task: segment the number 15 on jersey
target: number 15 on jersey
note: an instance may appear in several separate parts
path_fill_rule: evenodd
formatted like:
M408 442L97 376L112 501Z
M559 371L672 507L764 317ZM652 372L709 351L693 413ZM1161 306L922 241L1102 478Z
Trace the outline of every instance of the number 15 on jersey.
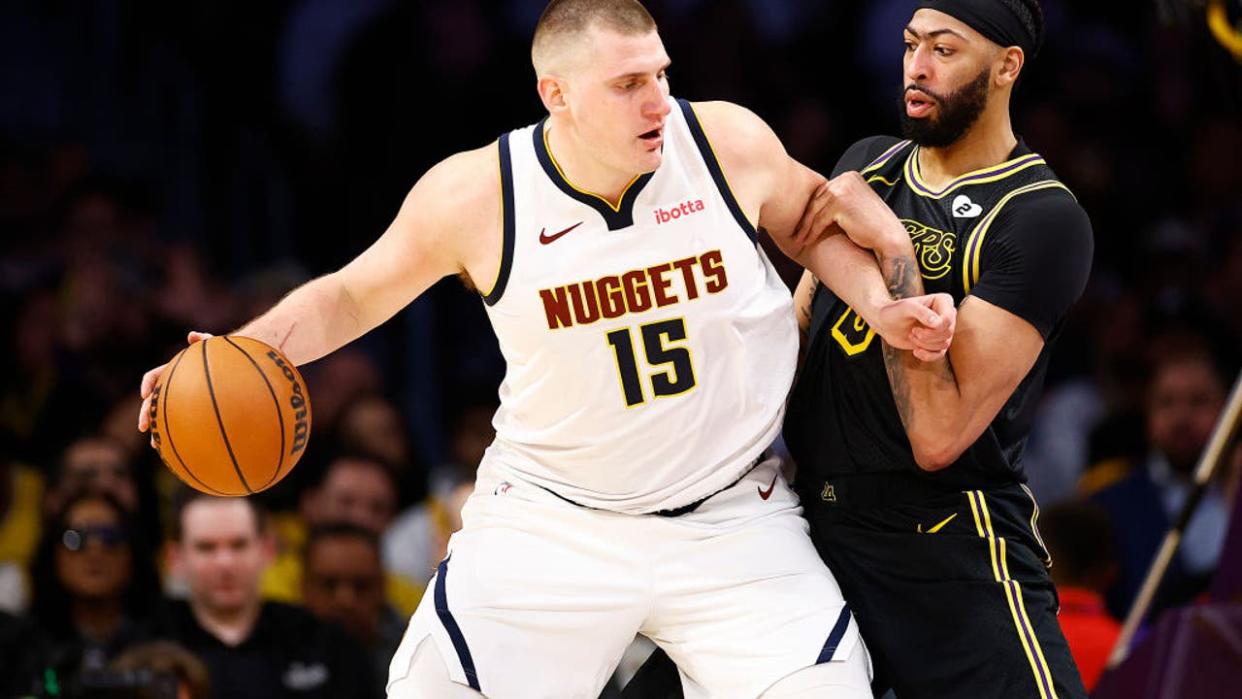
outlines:
M643 325L638 328L647 366L659 370L651 373L643 372L650 383L650 394L654 397L666 397L682 394L692 389L696 384L689 348L683 344L687 338L684 320L677 318ZM646 402L646 395L631 330L627 327L609 332L606 337L614 352L622 391L627 407L632 407Z

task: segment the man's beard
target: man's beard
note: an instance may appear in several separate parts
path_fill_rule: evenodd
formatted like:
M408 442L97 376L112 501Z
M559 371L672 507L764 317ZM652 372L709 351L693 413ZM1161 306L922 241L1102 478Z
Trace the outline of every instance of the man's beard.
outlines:
M899 98L901 124L903 136L924 147L935 148L947 147L958 141L976 122L986 106L990 79L990 69L985 68L975 79L949 94L942 96L915 85L908 86L902 89ZM935 120L931 117L913 118L906 113L905 93L912 87L916 87L935 102L937 114Z

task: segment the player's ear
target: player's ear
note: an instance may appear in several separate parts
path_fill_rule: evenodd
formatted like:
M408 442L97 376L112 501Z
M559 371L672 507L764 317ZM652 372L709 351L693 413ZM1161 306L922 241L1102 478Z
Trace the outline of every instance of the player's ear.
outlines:
M562 77L546 75L539 77L537 85L538 92L545 107L550 114L566 110L568 106L565 98L564 81Z
M1017 80L1025 61L1024 51L1019 47L1014 46L1002 49L997 59L997 65L995 79L998 86L1003 87L1012 86Z

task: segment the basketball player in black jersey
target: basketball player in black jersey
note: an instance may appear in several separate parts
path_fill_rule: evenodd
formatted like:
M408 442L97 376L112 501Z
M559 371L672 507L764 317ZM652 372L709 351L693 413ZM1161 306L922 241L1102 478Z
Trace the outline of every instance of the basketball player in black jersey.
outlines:
M1056 620L1057 596L1048 575L1049 557L1036 529L1037 507L1025 485L1021 459L1053 343L1068 310L1085 287L1093 249L1091 226L1084 211L1042 158L1014 136L1009 117L1010 95L1026 60L1034 55L1043 37L1042 13L1036 0L923 0L904 31L903 138L871 137L850 147L835 168L834 178L809 205L803 224L819 229L840 226L855 242L876 252L893 295L939 294L939 303L957 305L956 333L947 357L926 364L885 344L848 306L806 273L795 297L807 341L804 364L791 395L784 434L798 467L796 482L819 552L834 572L872 654L877 697L892 688L898 699L941 697L1062 699L1087 696ZM668 697L659 680L670 675L667 661L657 656L642 669L625 696Z
M930 697L993 697L1050 699L1087 696L1056 620L1057 597L1046 568L1052 564L1036 528L1038 509L1025 483L1021 457L1047 368L1050 347L1087 280L1094 245L1087 215L1045 161L1014 136L1009 117L1010 96L1022 69L1042 42L1043 22L1038 0L922 0L904 31L903 138L868 137L848 149L808 217L813 226L840 225L855 241L877 251L893 295L938 293L958 307L955 338L946 358L926 364L878 339L847 305L806 275L797 295L808 340L805 364L792 394L784 433L798 465L797 484L818 549L836 576L872 653L878 694L891 687L899 699ZM889 252L896 230L910 241L905 251Z

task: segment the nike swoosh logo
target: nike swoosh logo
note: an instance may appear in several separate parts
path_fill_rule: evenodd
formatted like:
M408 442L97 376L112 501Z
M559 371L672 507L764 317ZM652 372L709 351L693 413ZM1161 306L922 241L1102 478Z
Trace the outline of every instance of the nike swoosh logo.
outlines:
M779 471L773 478L769 486L766 490L757 487L758 495L765 501L770 497L773 492L776 481L779 476Z
M550 244L579 226L584 222L581 221L552 235L546 235L546 228L542 229L540 233L539 240L541 244L546 245Z
M924 532L921 523L918 526L918 533L934 534L939 531L956 517L958 513L954 513L940 522L936 524Z

